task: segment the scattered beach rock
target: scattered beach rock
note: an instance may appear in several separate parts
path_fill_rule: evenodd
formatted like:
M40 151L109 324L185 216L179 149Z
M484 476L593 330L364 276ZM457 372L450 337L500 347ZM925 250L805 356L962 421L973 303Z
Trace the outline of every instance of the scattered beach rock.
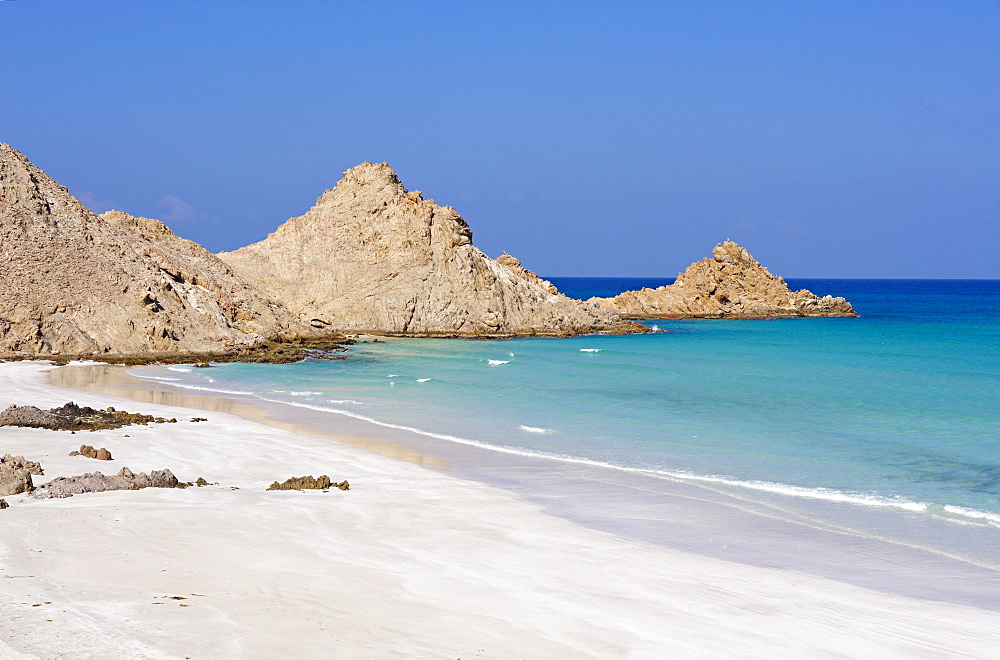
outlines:
M0 464L0 496L4 496L15 495L21 493L33 491L33 484L31 476L26 470L11 468L4 464Z
M293 490L314 489L327 490L332 486L344 490L349 490L349 484L346 480L339 483L333 483L327 475L322 475L317 478L309 475L307 476L290 478L284 482L280 483L276 481L267 488L268 491L277 490Z
M42 410L34 406L23 406L11 405L0 414L0 426L12 426L71 431L113 429L129 425L146 425L150 423L177 423L175 418L170 419L137 413L118 411L111 407L105 410L100 410L85 406L79 406L71 401L62 406L48 410Z
M43 475L44 473L40 463L33 461L26 460L23 456L13 456L8 453L0 457L0 462L11 466L17 469L23 469L34 475Z
M208 421L208 419L207 418L199 417L195 417L191 419L191 422L201 422Z
M98 460L112 460L111 452L104 448L96 449L89 445L81 445L80 449L77 451L70 452L69 456L82 456Z
M166 488L175 488L181 485L170 470L156 470L149 473L133 473L128 467L123 467L117 475L105 476L101 472L87 473L82 475L69 477L58 477L35 489L31 496L37 499L63 498L82 493L118 490L134 490L151 487Z
M0 458L0 496L7 496L33 491L32 474L39 475L43 474L40 464L36 462L26 460L23 456L13 456L7 454Z
M0 510L6 509L10 507L9 506L5 499L0 498Z

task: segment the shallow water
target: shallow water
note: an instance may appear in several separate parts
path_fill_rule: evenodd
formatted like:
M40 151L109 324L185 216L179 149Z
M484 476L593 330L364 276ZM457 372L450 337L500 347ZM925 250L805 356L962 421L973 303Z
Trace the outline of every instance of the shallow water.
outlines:
M400 340L357 344L343 361L310 360L292 365L225 364L206 369L178 366L143 369L135 373L177 386L236 393L419 432L438 441L469 444L509 453L555 457L570 464L605 466L658 478L691 480L755 502L764 502L851 533L884 538L969 559L981 565L1000 565L1000 281L792 280L790 285L849 298L863 317L856 319L793 319L770 321L651 321L664 332L647 335L494 341ZM669 282L665 280L552 278L560 289L580 298Z

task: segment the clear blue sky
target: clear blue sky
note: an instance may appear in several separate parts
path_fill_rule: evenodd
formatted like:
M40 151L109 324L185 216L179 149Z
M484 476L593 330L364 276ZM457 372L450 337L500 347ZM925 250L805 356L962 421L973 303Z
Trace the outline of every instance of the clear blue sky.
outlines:
M505 249L545 276L672 276L727 237L742 243L774 272L791 277L1000 277L1000 9L994 0L884 1L492 2L122 1L0 0L0 139L19 149L98 212L113 207L162 219L177 233L215 250L232 249L263 238L286 218L301 214L350 167L365 160L390 162L408 187L458 209L473 228L475 243L493 257Z

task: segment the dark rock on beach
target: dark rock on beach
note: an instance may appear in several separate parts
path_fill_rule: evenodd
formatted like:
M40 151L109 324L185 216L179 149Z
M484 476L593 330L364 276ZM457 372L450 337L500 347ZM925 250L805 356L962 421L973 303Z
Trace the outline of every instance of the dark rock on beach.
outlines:
M35 489L31 496L37 499L63 498L82 493L118 490L136 490L149 487L168 488L180 487L180 483L170 470L156 470L149 473L134 473L125 466L115 475L107 476L97 472L69 477L59 477Z
M311 475L306 476L290 478L284 482L280 483L276 481L267 488L268 491L277 490L292 490L315 489L326 490L332 487L338 488L341 490L349 490L349 484L346 480L339 483L335 483L326 475L315 478Z
M118 411L112 407L100 410L70 402L60 407L46 410L31 406L10 406L0 414L0 426L12 426L71 431L113 429L133 424L144 425L151 423L176 423L176 419L168 419L143 414Z
M82 456L98 460L112 460L111 453L105 448L96 449L89 445L81 445L79 451L70 452L69 456Z

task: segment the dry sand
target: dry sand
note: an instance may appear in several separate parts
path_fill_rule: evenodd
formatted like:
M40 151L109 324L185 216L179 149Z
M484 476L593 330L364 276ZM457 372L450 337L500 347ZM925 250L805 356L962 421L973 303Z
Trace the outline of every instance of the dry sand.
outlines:
M180 423L76 434L35 429L0 429L0 451L41 461L46 473L36 484L56 476L95 471L170 469L183 481L203 477L219 486L87 494L61 500L34 501L22 495L6 498L11 506L0 514L0 657L215 658L434 658L893 657L1000 657L1000 614L994 611L894 596L806 574L744 565L628 540L552 517L512 493L324 438L311 437L222 412L207 413L50 386L43 363L0 364L0 404L59 405L67 401L179 418ZM265 492L270 482L308 473L352 482L349 492ZM66 454L83 443L109 448L116 459L109 464Z

